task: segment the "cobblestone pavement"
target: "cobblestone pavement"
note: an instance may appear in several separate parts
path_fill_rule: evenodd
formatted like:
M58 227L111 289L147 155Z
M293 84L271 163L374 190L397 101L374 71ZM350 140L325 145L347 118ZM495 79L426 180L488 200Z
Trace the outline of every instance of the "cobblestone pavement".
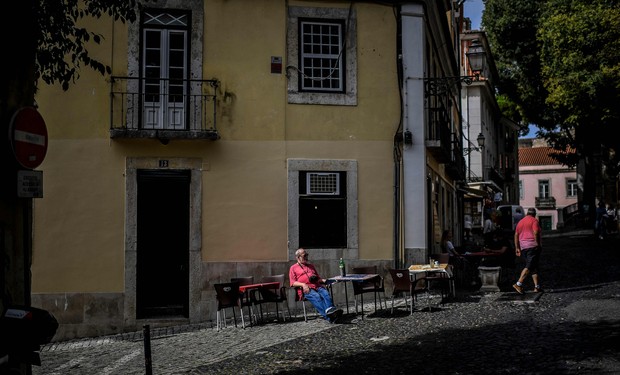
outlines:
M311 319L306 324L301 317L285 323L270 323L245 329L229 327L218 332L209 324L154 330L151 342L153 374L303 374L310 373L333 374L402 374L406 373L441 374L620 374L620 240L616 237L601 241L588 234L573 233L543 239L543 254L541 260L541 280L546 293L520 296L512 291L511 284L523 265L519 262L513 273L501 286L502 292L485 294L474 290L461 290L456 297L442 304L435 297L430 312L423 296L418 299L413 316L407 313L399 300L393 316L387 308L357 320L353 314L343 316L342 324L330 324L320 319ZM50 344L41 351L42 367L33 366L33 374L145 374L143 337L138 333ZM367 305L365 311L373 311L373 305Z

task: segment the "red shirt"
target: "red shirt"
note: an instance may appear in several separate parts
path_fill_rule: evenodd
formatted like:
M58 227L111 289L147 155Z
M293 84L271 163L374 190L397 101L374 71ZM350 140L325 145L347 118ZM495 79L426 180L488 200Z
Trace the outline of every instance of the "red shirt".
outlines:
M293 287L294 282L300 282L308 285L312 289L316 289L321 286L319 283L320 277L318 273L313 265L309 263L302 265L299 263L294 263L290 268L289 272L289 276L290 286ZM316 283L311 283L309 277L313 275L316 275L318 279ZM300 287L297 292L301 298L303 291Z
M534 216L528 215L521 219L518 223L515 229L515 231L518 237L519 243L521 249L526 249L535 247L539 245L537 241L537 236L540 236L541 229L538 220Z

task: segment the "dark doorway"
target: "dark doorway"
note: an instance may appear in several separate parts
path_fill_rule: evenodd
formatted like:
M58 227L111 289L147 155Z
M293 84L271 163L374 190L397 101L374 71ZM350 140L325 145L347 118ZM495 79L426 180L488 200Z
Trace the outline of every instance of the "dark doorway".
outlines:
M137 176L137 278L136 283L137 319L176 316L188 317L189 303L189 199L190 171L150 170L139 170Z

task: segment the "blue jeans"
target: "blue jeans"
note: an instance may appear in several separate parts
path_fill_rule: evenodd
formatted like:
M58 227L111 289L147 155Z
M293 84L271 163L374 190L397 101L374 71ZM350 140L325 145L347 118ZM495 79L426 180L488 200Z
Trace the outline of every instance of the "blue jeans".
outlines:
M321 287L317 289L310 289L309 293L303 296L313 305L320 315L327 319L328 318L325 312L327 308L331 307L333 306L333 302L329 293L325 288Z

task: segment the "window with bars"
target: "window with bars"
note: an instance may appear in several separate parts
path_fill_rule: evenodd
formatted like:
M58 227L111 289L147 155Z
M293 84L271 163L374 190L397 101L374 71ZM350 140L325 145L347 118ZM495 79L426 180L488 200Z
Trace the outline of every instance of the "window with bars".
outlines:
M344 42L343 38L344 22L337 20L300 19L299 23L300 47L300 70L302 74L299 75L301 91L344 92L343 68L344 64Z
M343 248L347 246L347 213L346 172L321 172L299 171L299 182L306 181L299 184L299 247L318 248Z

